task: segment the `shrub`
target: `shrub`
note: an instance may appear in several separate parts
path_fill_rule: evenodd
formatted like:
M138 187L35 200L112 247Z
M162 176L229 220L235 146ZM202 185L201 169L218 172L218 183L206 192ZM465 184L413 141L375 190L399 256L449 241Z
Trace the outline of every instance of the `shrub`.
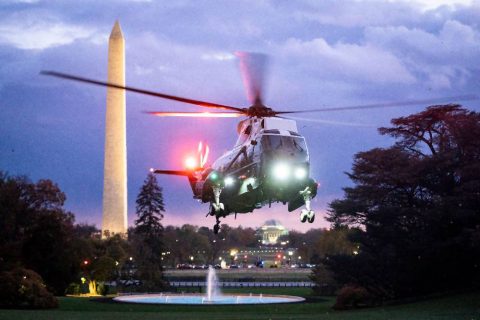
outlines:
M312 269L312 273L309 278L316 284L313 288L314 294L319 295L332 295L338 290L339 286L334 279L333 274L323 263L318 263L316 267Z
M340 290L336 300L336 302L333 308L339 310L362 307L372 306L373 302L372 296L365 288L357 286L351 285L346 285Z
M54 308L58 307L58 301L46 288L41 277L35 272L31 270L22 268L17 268L10 271L0 273L0 282L3 288L0 292L0 308L33 308L37 309L50 308Z
M79 295L80 293L81 286L77 283L70 283L66 290L66 294L71 295Z

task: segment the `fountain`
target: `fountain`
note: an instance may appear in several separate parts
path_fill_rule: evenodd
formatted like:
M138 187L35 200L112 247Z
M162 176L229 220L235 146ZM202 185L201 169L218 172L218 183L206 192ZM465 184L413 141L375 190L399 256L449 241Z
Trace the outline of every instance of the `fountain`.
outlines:
M172 294L164 295L163 293L157 294L127 295L114 298L115 301L129 303L158 304L192 304L207 305L230 304L261 304L284 303L300 302L305 300L304 298L295 296L277 295L255 295L251 293L247 295L243 294L230 295L221 293L218 284L218 278L214 268L210 266L208 272L206 286L206 295L198 294Z
M207 278L207 301L211 301L218 300L220 295L220 291L218 287L218 278L216 275L215 269L211 266L209 266Z

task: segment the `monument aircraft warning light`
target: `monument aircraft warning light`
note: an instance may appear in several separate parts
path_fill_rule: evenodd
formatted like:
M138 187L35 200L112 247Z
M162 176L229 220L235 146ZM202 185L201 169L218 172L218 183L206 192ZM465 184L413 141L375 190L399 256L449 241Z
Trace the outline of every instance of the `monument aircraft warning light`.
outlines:
M197 159L187 159L185 169L177 170L152 169L153 173L183 176L187 177L193 192L193 197L204 203L211 203L207 214L216 218L213 232L218 233L221 218L231 214L248 213L275 202L288 203L288 210L293 211L304 206L300 213L301 222L314 222L315 214L311 207L311 201L317 194L318 183L310 176L310 158L305 139L298 131L295 120L290 114L349 110L416 105L477 99L474 95L434 99L354 106L325 108L321 109L279 111L266 106L263 101L263 82L266 56L259 54L238 53L243 79L251 106L244 108L185 98L109 82L105 82L52 71L42 71L41 74L92 84L104 86L181 102L205 108L223 110L219 112L199 112L155 111L145 112L151 115L166 117L244 117L237 125L238 138L234 147L211 164L207 165L209 147L200 143ZM310 119L315 122L320 120Z

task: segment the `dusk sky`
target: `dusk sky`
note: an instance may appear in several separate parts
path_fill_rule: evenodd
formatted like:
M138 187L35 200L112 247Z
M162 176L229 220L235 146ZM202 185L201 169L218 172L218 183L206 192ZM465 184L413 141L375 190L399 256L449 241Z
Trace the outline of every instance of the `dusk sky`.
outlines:
M67 196L66 208L75 213L77 222L95 223L100 228L102 210L104 139L106 89L39 75L40 70L53 70L106 81L108 37L116 19L120 22L126 41L126 85L244 108L248 105L235 55L236 51L262 52L270 56L264 103L278 110L299 110L446 97L480 93L480 1L368 1L364 0L348 1L154 1L130 0L74 1L0 0L0 169L12 175L26 175L34 181L45 177L57 183ZM378 135L377 128L389 125L390 119L422 111L428 105L309 114L301 115L319 122L298 121L299 132L306 137L311 157L311 175L322 184L312 205L318 216L314 224L301 224L298 211L288 213L286 206L279 205L222 220L231 225L257 227L266 220L276 218L291 229L305 231L312 227L329 227L323 217L330 201L343 196L342 188L351 184L344 172L350 170L354 153L377 147L389 147L394 139ZM236 119L209 119L159 118L143 114L144 110L200 111L196 107L127 92L128 218L131 225L135 217L135 198L150 168L175 169L182 167L184 155L195 150L199 140L206 141L211 149L210 162L232 147L236 139ZM157 176L163 189L166 206L164 224L190 224L213 226L214 218L204 218L209 206L194 201L185 177ZM480 100L462 102L468 109L480 111Z

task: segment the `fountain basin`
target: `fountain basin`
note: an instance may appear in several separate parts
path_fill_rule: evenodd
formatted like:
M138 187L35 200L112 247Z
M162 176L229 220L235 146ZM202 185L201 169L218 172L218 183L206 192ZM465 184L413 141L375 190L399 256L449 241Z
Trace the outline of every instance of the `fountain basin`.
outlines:
M305 300L304 298L296 296L278 295L244 295L238 294L232 295L224 294L211 300L208 300L205 295L197 294L145 294L141 295L129 295L116 297L113 300L120 302L130 303L153 304L177 304L200 305L213 305L248 304L265 304L288 303L301 302Z

